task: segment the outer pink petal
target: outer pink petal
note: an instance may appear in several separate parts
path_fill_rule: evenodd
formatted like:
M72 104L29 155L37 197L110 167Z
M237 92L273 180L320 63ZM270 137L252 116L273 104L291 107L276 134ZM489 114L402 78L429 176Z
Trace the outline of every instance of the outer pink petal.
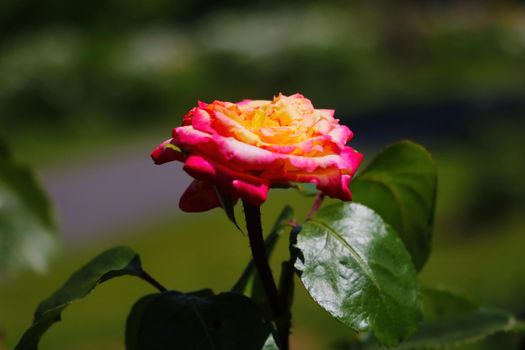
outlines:
M347 159L335 154L331 154L319 157L312 157L292 155L287 155L269 151L255 146L244 143L230 137L223 137L219 135L212 135L196 130L190 126L176 128L174 131L175 139L175 143L180 147L191 152L197 152L201 154L206 154L208 158L223 164L240 171L264 171L270 169L279 172L298 170L312 172L318 169L335 168L349 172L356 170L350 168L351 166Z
M191 127L179 127L174 131L175 135L175 141L181 148L202 154L206 154L208 158L218 161L225 164L229 163L230 167L241 170L249 170L264 169L269 165L274 164L277 156L276 154L248 144L241 142L230 137L223 137L219 135L210 135L197 130Z
M210 142L212 137L210 134L197 130L191 126L181 126L173 129L173 136L174 142L182 148L190 150L200 147Z
M339 126L335 128L328 133L328 136L330 136L331 141L338 146L339 150L339 151L343 149L348 141L352 139L353 135L353 132L347 127L343 125L339 125Z
M251 102L253 101L250 99L243 99L245 100L241 100L241 101L236 103L237 105L242 106L250 103Z
M206 111L202 109L196 108L193 113L192 120L192 125L194 129L207 133L211 134L215 134L216 133L211 124L212 124L212 119L209 113Z
M325 156L319 157L290 156L288 160L291 165L295 170L299 170L309 172L314 172L318 169L323 169L334 168L345 171L351 171L347 162L343 158L336 154L330 154Z
M265 180L248 174L236 172L229 168L207 159L199 155L191 155L186 160L184 166L184 170L189 174L195 178L205 182L214 184L220 188L226 193L235 197L239 197L254 205L259 205L265 201L269 187Z
M334 198L338 198L344 201L348 201L352 199L351 193L349 188L351 177L350 175L342 175L335 177L331 178L326 182L322 182L316 187L321 191L327 195Z
M294 174L296 182L307 182L316 184L317 189L321 191L326 195L333 198L337 198L346 201L351 200L351 194L348 186L350 183L351 175L341 174L338 170L332 169L333 170L328 170L314 174L304 173L300 173Z
M154 149L150 156L153 160L155 164L161 164L175 160L182 161L183 157L182 153L178 150L176 146L173 145L173 139L168 139L160 144L157 148Z
M322 116L328 119L332 119L335 113L335 110L331 109L316 109Z
M194 180L189 186L180 198L179 205L180 209L186 212L203 212L221 206L220 202L214 189L212 184L210 183L197 180Z
M233 180L232 185L234 189L234 194L238 196L254 206L259 206L266 201L269 189L268 185L264 184L255 184L247 182L240 180Z
M237 172L229 168L214 161L208 159L200 155L191 155L186 160L183 169L192 176L199 179L219 185L223 184L231 187L230 181L237 179L250 183L263 183L267 185L268 181L259 177L243 172Z
M352 175L353 176L359 167L363 159L363 155L359 152L351 147L346 146L342 151L340 155L344 159L348 166L351 170L350 175Z

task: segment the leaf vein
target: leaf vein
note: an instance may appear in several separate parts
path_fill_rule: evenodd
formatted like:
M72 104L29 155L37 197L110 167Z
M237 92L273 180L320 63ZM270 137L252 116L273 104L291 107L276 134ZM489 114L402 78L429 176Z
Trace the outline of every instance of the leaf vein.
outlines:
M335 238L341 242L344 246L348 248L352 256L359 266L365 273L368 277L376 289L381 300L388 315L389 319L391 319L395 323L395 319L392 314L389 308L384 296L384 292L373 274L373 272L356 250L335 230L331 226L327 224L322 221L313 218L308 221L324 228L334 235Z

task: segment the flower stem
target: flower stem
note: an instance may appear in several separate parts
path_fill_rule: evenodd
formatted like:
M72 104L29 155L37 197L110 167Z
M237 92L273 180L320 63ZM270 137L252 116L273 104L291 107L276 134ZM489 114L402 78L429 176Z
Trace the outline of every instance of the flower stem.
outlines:
M282 329L285 334L289 336L291 328L291 309L293 301L294 290L295 262L298 258L299 250L295 246L297 242L297 236L301 229L300 225L295 224L290 233L289 242L289 250L290 256L289 260L282 263L282 269L279 289L281 293L282 302L286 311L285 317L283 317Z
M311 209L306 218L306 220L308 220L312 218L317 212L320 208L323 202L324 198L324 193L320 191L319 191L313 204Z
M137 276L150 284L154 287L160 292L165 292L168 290L167 289L144 270L140 270Z
M262 283L267 300L272 313L272 318L277 326L277 334L279 339L276 339L280 346L280 350L288 350L288 333L283 331L282 320L285 315L283 305L274 279L272 273L265 248L261 222L260 207L252 205L243 200L243 205L244 209L249 240L252 254L255 265Z

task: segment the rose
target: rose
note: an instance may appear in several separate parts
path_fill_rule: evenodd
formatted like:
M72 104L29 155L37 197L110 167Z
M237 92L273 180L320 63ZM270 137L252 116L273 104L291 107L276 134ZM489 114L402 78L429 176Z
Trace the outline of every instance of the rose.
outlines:
M352 138L352 132L333 117L334 110L314 109L310 100L299 94L288 96L280 94L271 101L259 100L244 100L238 103L218 101L208 104L201 102L184 116L182 126L173 129L172 138L163 142L150 154L157 165L174 160L184 161L184 170L195 179L179 200L181 209L189 212L204 211L221 205L216 190L236 199L240 198L257 207L266 200L269 187L289 187L294 182L306 182L316 184L317 189L329 196L346 201L351 200L350 181L362 159L362 155L345 144Z

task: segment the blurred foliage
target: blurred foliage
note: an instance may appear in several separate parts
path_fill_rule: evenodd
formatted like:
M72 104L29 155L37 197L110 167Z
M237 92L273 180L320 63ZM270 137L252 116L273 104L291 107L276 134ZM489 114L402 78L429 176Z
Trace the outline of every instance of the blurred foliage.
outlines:
M381 106L430 103L455 98L496 98L501 95L520 97L525 86L525 8L517 2L399 2L394 5L387 2L367 3L330 1L320 4L310 1L298 5L293 2L243 2L231 0L214 6L202 1L158 1L144 3L133 1L81 2L24 0L2 2L0 13L0 131L16 141L36 137L51 138L58 133L68 133L72 136L124 129L131 132L178 118L198 100L258 98L269 98L277 92L292 93L300 91L321 106L334 106L342 117L374 110Z
M55 256L59 248L59 241L52 208L46 194L41 188L32 171L29 167L20 164L12 158L10 151L0 138L0 279L14 275L21 270L28 268L41 273L47 271L50 259Z

